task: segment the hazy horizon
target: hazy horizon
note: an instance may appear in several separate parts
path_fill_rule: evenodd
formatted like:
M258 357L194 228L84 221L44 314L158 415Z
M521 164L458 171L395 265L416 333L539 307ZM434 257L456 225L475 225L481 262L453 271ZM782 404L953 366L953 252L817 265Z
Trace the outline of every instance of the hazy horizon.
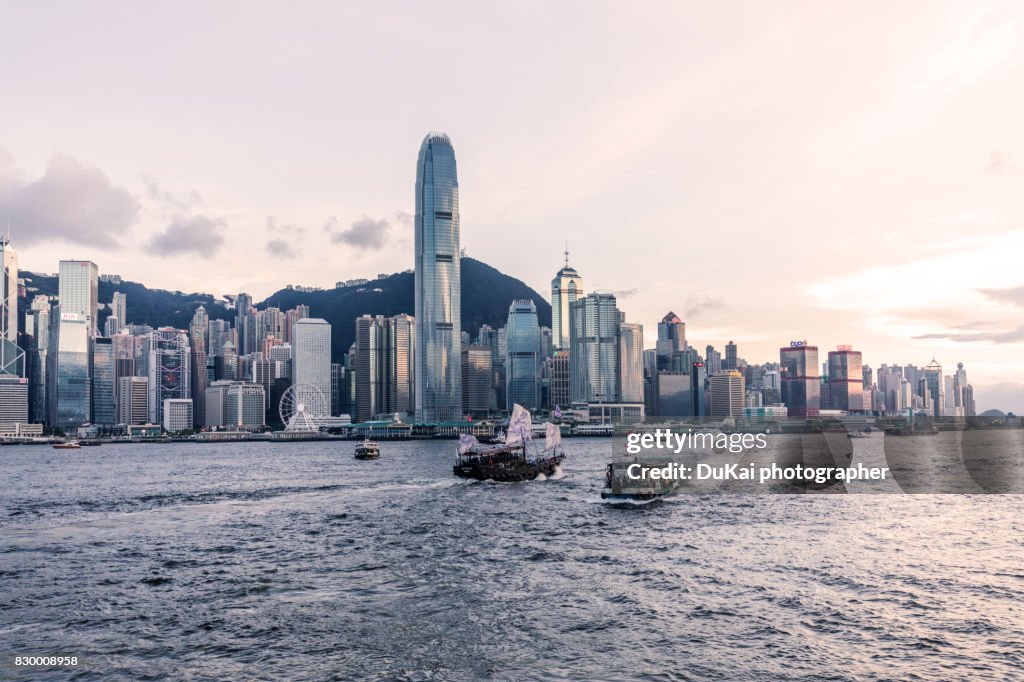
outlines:
M59 259L94 259L102 271L160 288L221 294L247 290L260 300L285 284L331 287L335 281L412 268L412 216L416 153L428 130L450 134L459 165L462 244L469 255L524 281L546 298L566 244L588 290L614 290L629 321L644 323L646 347L653 347L657 321L671 309L687 322L687 338L700 349L734 340L749 362L775 361L789 339L808 339L824 352L844 342L863 352L866 364L965 364L979 407L1024 411L1024 280L1016 261L1024 239L1024 51L1024 6L1008 3L777 3L600 5L582 2L486 7L465 3L384 6L112 3L89 7L46 2L7 6L0 50L6 107L0 114L0 217L25 270L55 273Z

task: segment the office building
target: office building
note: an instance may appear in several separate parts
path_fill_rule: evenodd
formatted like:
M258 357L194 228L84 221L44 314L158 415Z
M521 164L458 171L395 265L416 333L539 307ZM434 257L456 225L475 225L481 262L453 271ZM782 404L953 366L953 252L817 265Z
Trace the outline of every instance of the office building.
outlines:
M861 352L853 350L851 346L841 345L834 351L830 351L827 356L829 400L832 409L841 410L853 413L859 413L865 411L864 389L864 371Z
M50 424L67 433L75 432L79 426L89 423L91 416L91 400L90 353L92 336L90 318L83 314L64 311L59 307L59 319L55 320L57 332L55 340L56 351L50 355L52 365L48 372L50 385L49 394Z
M656 344L656 351L658 359L658 370L685 371L687 370L672 361L688 348L685 335L685 324L675 313L669 311L658 324L658 338Z
M820 411L820 383L817 347L808 345L803 341L793 341L791 345L780 349L780 369L782 402L786 405L790 417L817 417Z
M923 383L923 396L927 401L927 407L933 416L937 418L945 415L945 383L943 379L942 366L934 359L921 371L921 379Z
M116 424L116 373L114 349L112 339L105 337L99 337L94 340L93 347L92 395L91 399L92 415L92 424L108 428Z
M415 320L405 314L391 317L365 315L356 319L356 366L355 379L356 401L354 417L356 421L368 421L384 414L408 414L414 411L413 399L415 394L413 382L415 374L414 359Z
M547 359L547 374L549 386L548 401L547 407L552 410L567 406L571 403L570 360L570 350L555 350L551 357Z
M149 382L149 421L154 424L165 424L163 408L168 400L188 401L190 419L192 415L191 384L191 354L187 332L169 327L162 327L152 332L148 339L148 357L147 366ZM181 430L192 427L191 421L188 426L173 430Z
M619 397L619 327L621 316L616 306L616 297L609 293L592 293L570 304L570 364L571 399L575 402L617 402Z
M48 368L52 363L50 358L51 328L51 310L49 299L42 295L37 295L32 301L30 309L26 314L26 333L28 340L28 353L26 357L26 372L29 383L29 418L32 423L44 423L49 419L48 400Z
M296 321L293 331L292 360L292 382L303 401L316 401L314 413L328 414L330 407L331 381L331 327L325 320L318 318L304 318Z
M29 424L29 384L27 378L9 374L0 374L0 432L6 433L17 432L21 426Z
M492 379L493 365L490 347L479 345L472 345L462 348L462 412L473 417L485 417L492 408Z
M514 300L509 308L506 326L506 358L505 362L506 384L506 409L511 410L514 404L520 404L531 411L540 407L540 332L535 303L529 299Z
M3 270L0 282L0 375L26 377L26 359L23 351L18 344L18 258L7 237L3 235L0 239L0 260Z
M725 351L725 356L722 365L722 370L739 370L738 357L738 352L737 345L731 340L726 344Z
M190 398L168 398L163 401L159 411L162 417L162 425L164 430L170 433L192 430L193 426L193 404Z
M117 402L117 423L123 425L142 425L148 423L148 406L149 382L148 377L130 376L122 376L118 379Z
M644 394L643 325L636 323L620 323L619 328L619 364L620 386L620 400L624 403L644 403Z
M744 380L742 374L734 370L724 370L718 374L713 376L710 381L711 403L711 415L712 419L738 418L743 415L745 391Z
M59 281L58 286L60 311L62 315L69 314L84 316L87 322L90 338L97 333L98 289L98 268L95 263L87 261L63 260L59 264Z
M551 330L552 346L554 350L569 350L570 342L570 307L572 303L584 296L583 280L576 270L569 265L568 258L568 250L565 254L565 265L556 275L551 284L551 297L552 325Z
M461 418L461 267L458 183L455 154L448 136L442 133L430 133L425 137L419 151L415 190L415 314L416 324L414 400L417 422L442 422Z
M127 309L126 307L127 295L116 290L112 296L112 301L110 305L111 313L110 317L116 319L120 328L127 326Z
M224 395L224 425L241 431L252 431L261 429L265 424L265 408L266 398L263 386L257 384L244 382L233 382L227 388Z

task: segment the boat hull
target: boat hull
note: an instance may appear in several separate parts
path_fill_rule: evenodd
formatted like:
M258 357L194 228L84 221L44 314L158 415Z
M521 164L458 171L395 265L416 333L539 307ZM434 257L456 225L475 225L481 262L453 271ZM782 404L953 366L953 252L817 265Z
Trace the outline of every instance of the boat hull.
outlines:
M558 466L564 458L563 454L547 459L533 462L524 460L516 461L493 462L481 461L470 461L457 464L453 467L453 473L457 476L464 478L482 481L491 480L498 482L520 482L534 480L540 475L550 476L555 474Z

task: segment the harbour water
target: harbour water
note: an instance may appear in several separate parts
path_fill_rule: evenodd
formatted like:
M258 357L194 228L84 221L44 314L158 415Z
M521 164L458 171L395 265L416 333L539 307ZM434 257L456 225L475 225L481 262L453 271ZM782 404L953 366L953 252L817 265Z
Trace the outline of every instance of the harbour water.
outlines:
M560 477L517 484L473 483L451 476L454 442L383 443L379 461L355 461L351 443L110 445L73 451L21 446L0 448L0 649L3 679L363 679L398 680L555 679L731 680L1020 679L1024 671L1024 495L896 495L680 496L629 510L599 502L610 439L566 440L567 459ZM14 656L78 656L79 666L55 672L12 667Z

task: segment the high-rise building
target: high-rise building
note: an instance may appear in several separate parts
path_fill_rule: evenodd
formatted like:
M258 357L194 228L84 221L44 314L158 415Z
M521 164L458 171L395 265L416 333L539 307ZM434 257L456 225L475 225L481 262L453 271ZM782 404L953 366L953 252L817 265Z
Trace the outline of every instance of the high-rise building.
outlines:
M175 433L192 429L194 420L192 399L184 398L168 398L163 401L159 411L162 416L162 425L164 430L170 433Z
M722 370L738 370L738 358L737 345L731 340L726 344L725 351L725 357L722 363Z
M26 366L29 383L29 418L33 424L47 422L49 417L48 402L48 367L53 363L50 359L51 341L51 309L48 297L38 294L32 301L30 309L26 315L26 332L29 340Z
M80 426L89 422L91 417L91 385L90 372L91 324L87 315L73 312L65 312L59 307L59 318L52 326L56 331L56 337L51 339L51 346L56 346L56 351L50 354L51 366L48 371L49 393L50 424L67 433L73 432Z
M811 417L818 416L820 411L820 383L817 347L808 345L803 341L795 341L789 346L780 348L780 371L782 400L788 409L789 416L798 417Z
M16 432L19 425L29 424L29 387L27 378L9 374L0 374L0 430L7 433Z
M573 401L588 402L616 402L619 398L619 343L618 334L621 315L616 306L616 297L610 293L592 293L570 304L570 350L571 396Z
M147 377L133 376L128 376L122 376L118 379L117 402L117 423L125 425L141 425L148 422L148 407L149 381Z
M711 418L716 419L721 419L729 417L740 418L743 414L745 391L743 375L739 372L734 370L724 370L710 378L711 405Z
M112 339L105 337L97 337L93 344L92 363L93 367L92 380L92 424L107 427L113 426L116 422L115 384L116 376L114 349Z
M931 362L922 370L921 374L925 387L925 396L928 401L928 406L933 416L937 418L945 415L945 388L942 371L942 366L933 358Z
M118 329L127 326L126 304L127 298L126 294L116 291L112 294L112 301L110 305L111 311L110 317L116 319L118 323Z
M191 354L187 332L169 327L163 327L152 332L149 337L148 364L149 392L149 421L154 424L165 423L164 407L168 400L181 401L189 401L189 419L193 417L191 394ZM164 428L170 431L175 431L193 427L191 421L188 426L175 429Z
M624 403L644 403L643 325L636 323L620 323L619 328L619 364L620 386L620 400Z
M322 404L315 405L317 412L328 413L330 408L331 382L331 325L321 318L303 318L296 322L293 329L292 366L292 382L303 401L322 400ZM314 387L318 390L312 390L306 387Z
M224 417L225 425L238 430L249 431L260 429L265 425L265 405L266 399L263 386L254 383L242 382L233 382L227 388L224 407Z
M207 353L213 355L220 355L223 348L226 342L232 339L232 330L229 322L225 320L208 320L207 344L206 345ZM232 341L234 349L237 348Z
M18 377L26 377L26 363L24 351L18 346L18 258L7 237L0 237L0 259L3 269L0 285L0 375L8 375Z
M577 271L569 265L568 249L565 253L565 264L552 281L551 296L552 320L552 345L555 350L569 350L570 340L570 307L572 303L584 296L583 281Z
M95 335L97 331L98 289L98 268L95 263L88 261L63 260L59 264L59 299L60 311L62 315L69 314L84 316L88 323L90 337Z
M837 350L829 352L827 362L830 403L832 408L855 413L866 410L864 398L864 375L861 352L853 350L850 346L840 345Z
M675 313L669 311L658 324L658 338L656 344L656 349L658 360L658 370L687 371L687 368L678 366L672 361L688 348L685 335L685 324Z
M235 301L235 327L237 335L237 350L239 355L246 355L255 351L256 347L255 330L255 321L253 315L251 294L239 293Z
M705 365L708 375L713 376L721 372L723 368L722 358L721 353L716 350L712 345L707 345L705 355Z
M570 350L556 350L547 361L547 374L549 383L548 406L552 411L557 407L567 406L571 403L570 360Z
M391 318L366 315L356 319L356 401L354 418L358 421L367 421L386 413L402 413L407 414L413 410L412 400L413 396L415 322L410 316L402 314Z
M207 343L209 332L209 319L208 314L204 306L200 305L195 312L189 326L189 341L192 355L190 366L190 387L193 404L193 414L196 421L195 426L200 426L205 414L205 393L207 384L206 361L208 350Z
M517 403L530 410L540 408L540 332L535 303L529 299L514 300L509 308L506 327L506 408L510 410Z
M415 366L415 405L417 422L438 422L454 420L461 416L461 266L458 182L455 154L448 136L442 133L429 133L419 149L415 190L415 317L416 321Z
M493 367L491 350L488 346L476 345L470 345L462 348L462 412L475 417L487 416L492 406L492 375Z

